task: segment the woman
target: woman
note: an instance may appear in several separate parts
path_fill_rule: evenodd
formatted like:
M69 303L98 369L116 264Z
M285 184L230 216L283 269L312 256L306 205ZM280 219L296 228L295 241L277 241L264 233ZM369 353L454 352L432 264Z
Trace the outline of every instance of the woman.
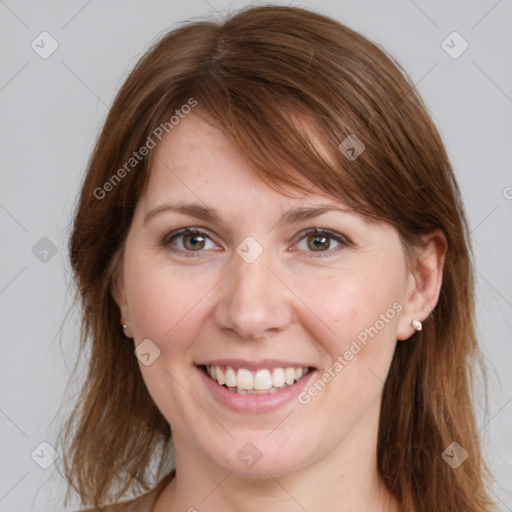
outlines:
M65 431L64 474L80 494L82 504L104 510L202 511L259 510L458 511L492 510L483 482L488 471L481 457L471 402L471 369L479 358L473 323L473 281L467 225L458 188L438 132L404 71L376 45L332 19L299 8L268 6L245 9L221 23L195 22L166 34L139 62L115 99L91 159L81 192L70 243L70 255L84 311L81 347L91 346L89 373L78 403ZM116 502L135 483L148 491L149 470L157 451L159 485L137 498L101 509L104 502Z

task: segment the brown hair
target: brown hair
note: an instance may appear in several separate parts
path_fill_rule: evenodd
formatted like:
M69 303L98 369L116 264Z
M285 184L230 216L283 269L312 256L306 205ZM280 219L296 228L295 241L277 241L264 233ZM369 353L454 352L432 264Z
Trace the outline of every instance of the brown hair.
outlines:
M473 369L480 360L474 331L473 275L471 265L469 234L459 190L436 128L409 78L398 64L375 44L331 18L295 7L265 6L238 11L220 24L209 21L190 22L168 33L143 56L118 92L88 165L75 217L69 252L83 309L80 349L83 351L90 343L88 375L74 410L66 425L63 458L69 486L76 487L83 504L97 506L107 499L117 498L135 483L146 485L146 472L156 451L160 454L158 472L171 449L171 427L155 405L145 386L131 344L120 330L120 312L110 293L124 240L138 199L147 183L152 154L126 166L135 151L153 141L160 125L172 129L169 117L185 104L197 103L196 110L225 132L254 165L263 180L277 189L283 182L308 192L310 189L297 180L297 173L369 219L382 219L397 228L406 250L420 243L420 236L440 228L449 241L439 302L425 322L423 331L406 342L398 342L383 394L378 438L378 469L387 486L407 512L488 511L491 503L482 483L489 473L482 459L471 401ZM470 456L459 468L453 469L440 456L445 448L456 440ZM366 146L359 158L351 160L337 146L352 133ZM321 142L321 150L304 127L310 127ZM113 489L121 484L118 496L113 496Z

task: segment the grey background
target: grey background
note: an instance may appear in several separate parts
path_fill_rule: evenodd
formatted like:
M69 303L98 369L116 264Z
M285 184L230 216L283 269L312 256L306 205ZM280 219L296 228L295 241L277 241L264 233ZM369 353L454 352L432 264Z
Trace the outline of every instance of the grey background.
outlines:
M2 236L0 278L0 511L61 511L65 487L53 464L44 469L34 461L48 461L52 450L41 442L55 445L56 433L83 376L83 365L70 382L78 338L78 317L71 290L67 246L70 219L89 154L116 91L142 52L163 32L191 16L222 15L249 3L214 0L163 1L32 1L0 0L0 43L2 62L0 73L0 136L1 152L0 223ZM498 481L488 489L502 511L512 511L512 385L510 332L512 328L512 227L512 125L512 4L511 0L451 1L402 0L381 2L320 0L294 3L332 16L380 44L399 60L412 78L438 126L459 179L471 226L477 274L477 319L482 347L488 366L489 400L488 412L477 408L486 457ZM450 57L440 44L452 31L458 31L470 46L457 60ZM56 51L46 59L41 58L30 45L45 30L59 43Z

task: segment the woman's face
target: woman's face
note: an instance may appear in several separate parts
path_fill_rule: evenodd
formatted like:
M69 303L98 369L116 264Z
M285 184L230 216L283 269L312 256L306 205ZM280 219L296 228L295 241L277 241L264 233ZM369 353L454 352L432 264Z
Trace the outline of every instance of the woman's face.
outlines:
M411 282L397 230L384 223L371 224L359 216L345 211L341 201L323 194L311 184L311 193L289 197L272 190L259 179L245 159L221 132L191 113L155 148L154 162L147 190L139 200L126 243L123 266L116 293L123 320L138 347L139 367L152 398L172 427L177 457L185 455L234 473L257 476L281 475L336 456L356 459L363 452L374 451L381 395L397 340L413 333L403 309ZM203 369L214 365L221 383L227 380L231 389L212 380ZM181 233L184 228L194 228L198 233ZM311 368L303 378L298 368Z

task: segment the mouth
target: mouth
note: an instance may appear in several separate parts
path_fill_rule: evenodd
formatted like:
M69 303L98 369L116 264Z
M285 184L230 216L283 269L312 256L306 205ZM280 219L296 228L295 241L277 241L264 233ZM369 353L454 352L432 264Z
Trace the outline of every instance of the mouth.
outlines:
M240 367L213 365L203 365L198 366L208 377L219 385L234 393L245 394L264 395L274 393L291 386L302 379L316 368L311 367L282 367L251 369Z

